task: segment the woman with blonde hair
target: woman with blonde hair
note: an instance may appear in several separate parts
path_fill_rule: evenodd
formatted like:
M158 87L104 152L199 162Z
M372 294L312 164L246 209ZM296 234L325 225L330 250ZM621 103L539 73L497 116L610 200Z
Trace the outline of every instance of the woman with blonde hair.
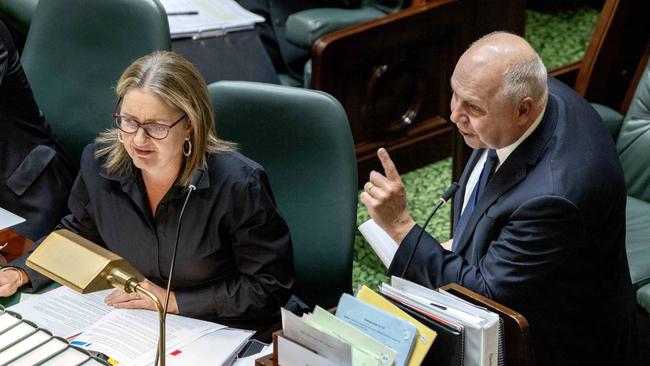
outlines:
M185 208L168 309L170 313L227 323L267 319L277 312L289 297L294 281L292 247L288 228L276 206L267 176L261 166L235 151L234 144L217 138L214 127L213 111L204 80L190 62L172 52L154 52L135 61L125 70L116 87L118 101L114 117L115 127L102 133L94 143L85 148L81 161L81 170L72 190L69 205L71 213L63 219L59 227L72 230L122 256L146 277L145 287L164 300L179 216L193 172L199 169L204 172ZM156 309L154 303L146 298L116 290L106 298L106 303L117 308ZM34 291L46 284L46 278L22 265L18 265L20 278L12 284L15 288L29 284Z

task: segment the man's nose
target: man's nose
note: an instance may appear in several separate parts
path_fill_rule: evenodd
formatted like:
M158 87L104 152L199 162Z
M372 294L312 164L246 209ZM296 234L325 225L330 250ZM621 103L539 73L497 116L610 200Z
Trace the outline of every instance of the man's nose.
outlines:
M464 116L459 106L458 105L454 106L452 102L451 109L450 120L454 123L458 125L463 117Z

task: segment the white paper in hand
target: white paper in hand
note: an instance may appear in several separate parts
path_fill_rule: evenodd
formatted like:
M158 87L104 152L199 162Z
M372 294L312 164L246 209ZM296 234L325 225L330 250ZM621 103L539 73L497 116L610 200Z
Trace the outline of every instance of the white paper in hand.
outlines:
M370 245L387 269L389 267L398 248L398 244L380 227L375 223L373 219L370 219L359 226L358 229L366 240Z

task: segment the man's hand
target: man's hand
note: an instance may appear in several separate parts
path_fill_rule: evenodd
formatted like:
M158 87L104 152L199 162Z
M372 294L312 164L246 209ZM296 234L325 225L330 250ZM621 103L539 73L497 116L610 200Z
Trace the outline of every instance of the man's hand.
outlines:
M22 275L18 272L23 270L14 267L13 267L0 270L0 297L7 297L12 295L25 283L20 283L28 278L26 273L23 271Z
M127 293L121 290L117 289L105 298L105 303L110 306L120 309L145 309L157 311L157 308L154 302L146 296L136 293ZM160 287L151 282L147 279L141 284L141 286L155 295L164 307L164 302L166 289ZM174 292L170 291L169 304L167 313L178 314L179 311Z
M444 249L448 251L452 251L453 242L453 238L443 243L441 243L441 245Z
M405 190L398 172L388 153L384 148L380 148L377 153L379 159L384 169L385 176L375 171L370 172L369 180L364 186L364 192L361 193L360 200L367 208L371 217L381 227L399 244L415 224L408 211Z

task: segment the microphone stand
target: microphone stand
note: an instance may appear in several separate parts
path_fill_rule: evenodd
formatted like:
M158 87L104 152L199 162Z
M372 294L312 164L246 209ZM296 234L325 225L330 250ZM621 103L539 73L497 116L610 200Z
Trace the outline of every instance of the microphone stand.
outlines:
M400 278L405 278L406 273L411 263L425 229L428 224L439 208L448 202L455 193L460 187L457 182L453 182L446 192L440 197L439 201L427 218L420 231L416 241L412 250L410 253L405 266L401 274Z
M185 208L189 200L191 193L195 190L197 185L203 174L203 170L197 169L193 173L186 197L182 206L177 224L175 242L174 248L171 261L169 275L167 284L164 304L162 307L162 314L160 319L161 325L160 325L162 333L160 337L162 345L156 354L155 360L153 366L158 365L158 361L160 358L160 366L165 366L165 352L164 343L165 337L164 332L171 288L171 284L175 265L175 261L177 252L180 233L181 222ZM157 306L160 306L160 302L157 300Z

